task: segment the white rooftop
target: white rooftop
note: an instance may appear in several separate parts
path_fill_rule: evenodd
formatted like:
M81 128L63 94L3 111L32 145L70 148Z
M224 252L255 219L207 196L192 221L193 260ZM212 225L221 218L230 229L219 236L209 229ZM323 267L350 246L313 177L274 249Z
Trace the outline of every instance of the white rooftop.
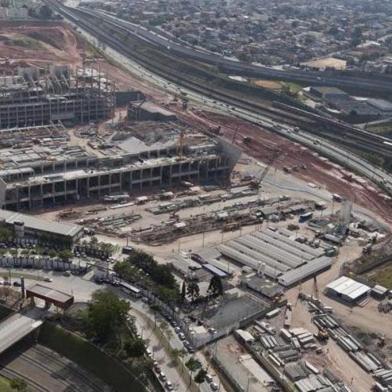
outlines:
M0 218L10 224L14 224L14 222L23 222L26 228L52 233L59 235L68 236L72 237L79 233L82 229L82 227L75 224L71 224L48 221L32 216L11 211L0 209Z
M354 300L360 297L364 294L370 291L370 287L366 285L344 276L343 276L328 284L326 288L335 292L336 294L344 296Z

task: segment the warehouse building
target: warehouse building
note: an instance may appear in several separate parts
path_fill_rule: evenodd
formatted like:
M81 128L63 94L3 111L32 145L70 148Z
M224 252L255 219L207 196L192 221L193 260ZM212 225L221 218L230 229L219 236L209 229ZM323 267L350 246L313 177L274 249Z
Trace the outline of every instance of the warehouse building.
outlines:
M371 289L370 287L345 276L343 276L330 283L326 287L326 294L334 298L339 299L347 303L351 304L355 304L366 298Z
M26 239L30 238L35 239L45 239L53 241L60 240L58 241L71 243L79 239L83 234L83 229L80 225L54 222L52 221L48 221L32 216L0 209L0 220L1 224L13 230L17 239Z
M269 228L268 229L243 236L227 242L219 246L218 249L222 256L246 267L249 267L258 272L259 276L266 276L270 278L277 279L282 286L289 287L297 283L310 278L327 269L332 265L332 259L325 256L325 249L314 248L309 245L301 243L292 238L292 233L284 229L273 230Z

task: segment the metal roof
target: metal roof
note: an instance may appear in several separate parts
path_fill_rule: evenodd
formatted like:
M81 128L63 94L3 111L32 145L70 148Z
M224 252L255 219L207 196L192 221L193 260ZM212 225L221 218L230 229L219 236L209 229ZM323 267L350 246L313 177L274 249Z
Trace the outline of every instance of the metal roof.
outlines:
M0 209L0 220L2 219L10 224L14 224L14 222L23 222L26 228L55 234L58 235L73 237L79 233L83 229L80 225L70 224L48 221L32 216L5 210Z
M319 258L315 259L300 267L289 271L285 273L278 278L279 283L286 287L308 278L313 275L325 269L329 268L332 264L332 259L328 257L324 256Z
M224 278L228 276L228 274L227 273L218 268L213 265L209 264L204 264L202 267L210 272L214 275L219 276L217 277Z
M27 292L40 297L44 297L50 300L60 303L66 303L69 301L73 300L73 296L63 292L54 289L50 287L45 286L38 284L36 284L26 289Z
M328 284L326 288L335 292L336 294L344 296L354 300L358 298L369 291L370 291L370 287L354 280L345 276L343 276Z

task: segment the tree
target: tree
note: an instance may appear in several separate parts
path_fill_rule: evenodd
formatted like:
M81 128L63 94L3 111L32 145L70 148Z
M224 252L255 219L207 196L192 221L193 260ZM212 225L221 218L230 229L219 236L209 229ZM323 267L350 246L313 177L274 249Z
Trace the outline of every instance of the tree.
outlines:
M12 389L14 389L17 391L23 392L27 391L27 384L25 380L20 378L15 378L10 381L10 385Z
M207 373L207 371L205 369L201 368L194 378L195 382L199 384L203 383L205 380Z
M192 372L193 372L201 368L202 366L199 360L195 359L196 358L191 357L185 364L188 369Z
M52 10L49 6L45 5L42 5L39 11L39 17L42 19L51 19L53 14Z
M14 236L14 233L9 228L1 226L0 229L0 242L4 242L7 241Z
M144 355L146 350L145 344L143 340L138 338L139 339L129 340L125 343L124 348L126 352L129 357L140 357Z
M130 308L129 303L124 300L118 298L115 294L108 290L98 290L93 293L91 301L88 306L87 321L88 333L102 341L107 341L109 337L114 335L121 326L125 324L127 315Z
M218 296L223 295L223 286L220 277L214 275L211 279L209 284L208 291L210 295L214 296Z
M69 250L65 250L67 249L63 250L58 253L58 257L63 261L68 261L73 257L73 253Z
M188 284L187 291L187 295L190 296L192 302L197 298L199 297L200 293L200 289L196 280L191 280Z
M184 303L186 299L186 284L185 279L182 284L181 293L181 299L182 303Z
M179 359L183 357L185 354L184 350L175 349L171 349L170 353L171 359L172 357L172 361L175 367L176 366L177 366Z

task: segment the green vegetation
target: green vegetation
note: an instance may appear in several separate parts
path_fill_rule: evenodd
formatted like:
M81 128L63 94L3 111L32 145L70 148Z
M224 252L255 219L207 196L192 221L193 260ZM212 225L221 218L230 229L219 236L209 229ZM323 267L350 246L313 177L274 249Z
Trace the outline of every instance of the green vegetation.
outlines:
M118 298L118 296L109 290L98 290L93 293L91 302L89 303L86 318L86 330L88 336L96 338L102 342L107 342L117 336L127 320L127 315L130 308L129 303L124 300Z
M384 123L376 124L369 124L366 128L366 130L373 133L382 135L385 134L391 134L392 132L392 122L382 122Z
M381 285L389 289L392 289L392 266L391 264L383 267L378 268L368 274L368 279L373 283Z
M193 357L191 357L185 364L188 369L192 372L198 371L197 370L202 368L202 366L199 360L198 360Z
M305 87L297 83L291 82L281 82L283 92L287 93L288 95L295 96Z
M25 48L34 50L38 50L43 48L42 44L38 41L32 38L24 36L20 36L11 40L11 44L17 46L19 46Z
M11 388L16 391L23 392L27 391L27 384L25 380L18 378L14 378L16 379L12 379L9 384L10 384Z
M199 384L203 383L205 380L206 374L207 376L207 371L204 369L200 369L199 371L194 378L195 382Z
M2 377L0 377L0 392L12 392L16 390L12 388L9 381L6 379Z
M69 332L60 327L47 322L41 328L39 339L40 343L58 352L92 373L119 392L128 392L132 385L132 391L137 392L141 392L145 390L144 385L139 381L142 374L141 372L137 373L137 377L132 374L132 369L123 364L113 357L108 355L98 348L86 340L79 336Z
M161 300L167 303L178 302L180 298L180 291L177 283L171 271L169 266L158 264L153 257L141 251L138 251L133 254L125 261L117 263L114 267L115 272L123 279L131 283L137 283L145 287L153 292L160 297Z
M10 239L14 237L14 232L10 229L6 227L2 226L0 226L0 242L4 242L9 240Z
M221 279L217 276L215 275L211 278L208 289L208 293L213 296L218 296L223 295L223 285Z

